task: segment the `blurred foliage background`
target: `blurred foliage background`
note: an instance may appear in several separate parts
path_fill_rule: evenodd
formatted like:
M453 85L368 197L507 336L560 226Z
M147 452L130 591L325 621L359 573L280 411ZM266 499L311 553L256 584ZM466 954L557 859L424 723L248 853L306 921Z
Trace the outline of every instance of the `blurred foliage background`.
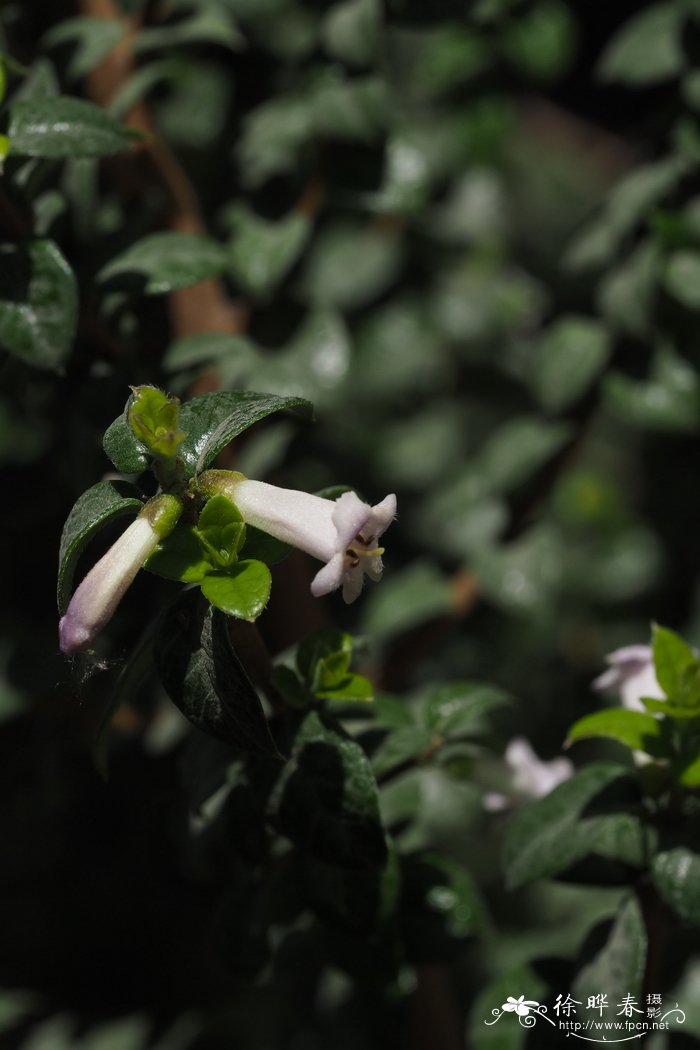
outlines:
M2 8L4 172L0 184L0 445L5 497L0 702L2 864L0 904L0 1026L25 1049L254 1048L526 1046L526 1030L484 1030L483 1019L504 995L564 993L621 905L620 879L506 888L500 850L509 815L485 812L475 764L521 734L547 760L560 753L570 722L596 707L588 684L615 646L647 640L651 618L698 636L700 384L697 326L700 307L700 12L693 0L606 5L540 0L342 0L92 0L49 6L36 1ZM90 666L71 667L57 652L54 583L60 527L80 492L110 472L100 437L136 383L154 383L185 398L211 391L244 389L307 397L315 404L315 424L274 416L227 449L221 464L282 485L316 491L342 482L373 502L396 490L400 516L387 535L386 579L350 608L309 597L310 559L295 554L274 570L273 598L259 628L273 656L333 622L356 635L356 665L384 698L373 731L413 727L378 764L381 813L402 858L401 963L384 958L381 939L299 899L281 847L260 891L259 820L245 789L223 825L200 811L231 759L180 720L150 676L121 674L127 656L174 589L163 580L138 578ZM412 713L437 684L486 681L514 698L478 746L454 744L428 760ZM700 1034L698 946L681 930L677 966L664 978L689 1012L684 1034L655 1039L654 1050L689 1045ZM93 743L116 690L108 780L94 768ZM449 876L448 897L434 897L436 855ZM582 743L571 751L575 762L616 751Z

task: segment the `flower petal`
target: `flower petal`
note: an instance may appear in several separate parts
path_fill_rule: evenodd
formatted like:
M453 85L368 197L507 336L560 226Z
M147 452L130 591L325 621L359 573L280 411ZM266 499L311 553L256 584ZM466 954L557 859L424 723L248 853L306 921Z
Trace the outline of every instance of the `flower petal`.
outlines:
M368 504L360 500L355 492L345 492L335 502L332 519L337 531L337 548L344 550L365 526L372 516L372 510Z
M343 552L338 552L316 574L311 584L311 592L314 597L319 597L330 593L338 588L343 583L344 575L344 556Z

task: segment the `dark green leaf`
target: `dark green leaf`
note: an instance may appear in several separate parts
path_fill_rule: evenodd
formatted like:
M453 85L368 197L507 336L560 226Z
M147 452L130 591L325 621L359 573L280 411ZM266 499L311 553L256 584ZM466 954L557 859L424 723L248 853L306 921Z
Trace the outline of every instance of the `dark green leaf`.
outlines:
M158 625L154 653L156 666L163 685L173 701L187 718L201 730L238 748L246 755L277 755L260 701L231 644L225 616L202 601L198 591L188 591L165 614Z
M149 465L150 459L143 443L138 440L129 422L129 412L134 399L133 393L127 400L123 413L110 424L103 437L103 448L117 470L126 474L141 474Z
M639 382L620 373L611 373L606 376L603 389L607 407L626 422L638 427L649 428L672 432L697 430L700 423L700 382L693 366L668 346L657 349L652 365L652 372L648 382Z
M138 54L159 49L202 43L215 44L235 49L245 41L237 29L225 2L221 4L209 3L194 11L190 17L169 25L149 26L143 29L135 36L134 51Z
M620 1003L624 995L633 995L637 1001L641 994L646 960L647 936L644 921L639 904L635 897L630 896L623 904L613 924L605 945L591 961L578 973L573 986L573 997L586 1004L589 996L595 996L604 989L610 1003Z
M479 452L474 463L474 470L482 478L489 491L507 492L526 481L561 449L571 436L571 429L567 424L548 422L537 417L522 416L505 423L496 430Z
M431 692L426 702L423 715L426 724L434 733L449 737L481 734L487 728L489 716L511 703L510 697L502 690L496 687L474 682L460 682L443 686Z
M71 350L76 329L78 302L77 284L73 272L54 242L47 240L35 240L24 246L0 245L0 347L39 368L59 369Z
M657 756L664 757L665 751L661 738L662 734L661 722L650 714L623 708L609 708L583 717L574 724L569 731L569 742L594 737L607 737L615 739L629 747Z
M331 8L325 16L322 28L322 34L325 47L331 55L350 65L363 66L369 64L375 55L379 44L381 24L381 7L377 0L345 0Z
M215 572L206 576L201 584L202 594L220 610L228 615L252 622L262 613L269 599L271 580L269 569L264 563L257 561L240 561L225 572Z
M326 229L315 242L307 262L303 279L303 285L309 300L319 306L352 309L365 305L385 292L397 276L401 261L402 245L394 230L375 227L360 228L346 225L337 225Z
M448 613L452 606L452 593L448 579L432 564L419 562L399 573L392 576L367 597L362 624L364 633L384 639L408 630L437 616Z
M651 831L643 826L639 818L628 813L611 811L611 805L628 804L638 798L638 790L629 771L623 767L609 763L598 763L583 768L545 797L532 803L515 815L508 829L505 845L504 864L509 885L516 887L540 878L550 878L565 872L591 854L639 867L645 864L652 846Z
M135 133L122 125L104 110L91 102L69 97L16 100L10 107L9 135L13 154L51 159L69 159L104 156L124 151L134 139Z
M359 745L335 725L313 712L306 716L296 734L292 754L272 795L270 804L271 816L281 832L312 855L331 864L343 865L352 870L372 868L384 865L387 857L386 843L379 819L377 786L367 758Z
M547 329L545 336L539 345L534 364L533 385L541 403L546 410L557 412L568 407L582 396L594 381L608 358L611 346L608 332L599 322L590 318L569 316L561 319Z
M223 448L234 438L258 421L275 412L290 410L306 418L312 417L313 408L308 401L298 397L282 397L251 392L224 392L213 394L203 395L183 404L180 413L180 427L187 434L178 454L184 459L186 475L190 477L208 467Z
M436 743L436 734L433 730L414 726L405 726L391 730L384 741L372 757L372 766L376 776L380 776L395 767L401 765L408 760L419 760L424 753L431 753L432 745Z
M467 870L451 858L431 851L402 858L401 920L408 959L412 964L433 963L439 959L450 959L463 947L465 939L480 931L483 927L485 918L484 907L477 888Z
M101 17L77 16L57 23L43 36L42 45L49 49L73 42L73 51L67 66L67 75L71 78L80 79L94 69L124 35L127 27L119 21Z
M687 249L673 253L669 259L665 277L665 284L670 293L682 304L693 310L698 310L700 306L700 255Z
M255 360L255 350L251 342L246 338L218 332L203 332L184 337L171 344L167 351L163 360L163 368L169 372L176 372L197 366L204 366L221 361L230 364L234 358L244 365Z
M175 232L152 234L138 241L125 251L111 260L98 274L98 279L110 288L122 288L148 295L156 295L191 286L221 273L228 267L228 256L225 248L209 237Z
M657 854L652 863L652 878L662 897L682 918L696 926L700 926L700 855L683 846Z
M274 565L285 559L292 550L291 546L252 526L246 526L245 542L240 552L240 556L245 559L261 561L268 565Z
M272 292L281 281L299 256L309 235L310 229L310 219L300 211L292 211L283 219L273 222L263 219L243 205L238 205L227 214L232 228L232 239L229 249L229 270L242 286L254 296L263 297Z
M67 607L71 593L73 576L78 559L85 546L97 531L119 516L143 509L143 503L137 496L134 488L126 483L119 482L101 481L82 494L69 514L62 532L59 554L59 568L57 596L59 611L63 614Z

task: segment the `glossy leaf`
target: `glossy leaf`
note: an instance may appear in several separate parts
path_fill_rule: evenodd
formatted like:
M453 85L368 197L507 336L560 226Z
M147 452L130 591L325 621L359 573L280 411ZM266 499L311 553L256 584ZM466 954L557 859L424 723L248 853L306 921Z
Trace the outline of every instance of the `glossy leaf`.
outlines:
M489 717L512 702L507 693L496 687L476 682L464 682L445 685L429 693L422 715L426 723L434 732L446 737L455 737L481 734L487 729Z
M628 771L623 767L609 763L596 763L583 768L545 797L532 803L515 815L508 829L504 853L504 866L509 884L516 887L540 878L550 878L566 872L587 857L593 855L636 867L644 865L653 844L652 834L638 818L626 812L611 811L611 801L616 798L618 805L630 805L639 795ZM597 813L595 804L598 798L603 801Z
M2 270L2 283L0 287L0 347L38 368L58 370L71 352L77 322L78 296L76 280L73 272L54 242L49 240L36 240L24 245L0 245L0 266Z
M665 752L663 744L661 722L650 714L624 708L610 708L583 717L573 725L569 731L569 742L592 737L608 737L619 741L628 747L654 755L663 756Z
M209 573L213 571L214 566L204 550L200 539L194 526L185 524L178 524L173 531L158 546L144 566L147 570L168 579L185 583L199 582Z
M241 516L236 507L224 496L219 495L211 498L206 504L200 514L195 531L212 565L220 569L226 569L233 565L237 558L238 552L245 539L246 530Z
M187 435L178 453L184 460L186 476L192 476L210 465L221 450L232 440L255 423L271 414L288 409L308 419L312 414L312 405L300 397L282 397L251 392L222 392L194 398L181 406L180 427Z
M652 862L652 877L659 892L668 905L686 921L696 926L700 926L700 855L685 847L678 847L673 849L659 853Z
M264 563L257 561L240 561L225 572L215 572L208 575L201 582L201 593L217 608L228 615L252 622L262 613L269 599L271 584L271 576L268 568Z
M58 160L104 156L121 152L130 146L137 133L123 126L103 109L89 101L62 96L54 98L48 97L15 101L10 108L9 134L12 154Z
M147 295L159 295L190 286L221 273L227 268L228 258L225 248L210 238L200 235L170 232L147 235L105 265L98 275L98 279L110 288L119 288Z
M140 474L149 466L150 460L146 447L136 436L129 422L129 413L135 397L132 393L127 400L123 413L115 419L105 432L103 439L103 448L117 470L126 474Z
M603 947L577 975L574 983L573 996L581 1002L586 1003L589 996L595 996L604 989L610 1003L619 1003L625 995L631 995L638 1001L642 991L647 948L647 933L638 900L630 895L622 904Z
M74 573L80 554L96 532L121 515L140 511L143 505L134 488L123 482L100 481L82 494L73 507L66 520L62 533L59 552L59 567L57 600L60 613L65 613L70 597Z
M277 754L260 701L231 644L225 616L202 601L198 591L188 591L169 609L158 624L154 652L155 662L163 685L171 698L181 711L197 728L237 748L244 754L272 756Z

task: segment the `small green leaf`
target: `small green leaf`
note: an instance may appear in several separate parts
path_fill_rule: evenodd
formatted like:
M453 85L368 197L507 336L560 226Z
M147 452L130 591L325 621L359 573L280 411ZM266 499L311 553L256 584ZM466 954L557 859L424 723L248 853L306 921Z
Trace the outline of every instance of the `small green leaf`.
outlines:
M381 22L381 7L377 0L346 0L333 5L325 16L322 26L322 35L325 48L333 57L353 66L364 66L370 63L377 52L380 38Z
M601 323L591 318L569 316L556 321L547 331L537 350L532 377L533 385L543 407L548 411L559 412L577 401L589 388L607 361L611 347L610 335Z
M273 669L272 678L273 684L289 706L298 709L306 709L309 705L310 696L302 681L293 669L285 665L278 665Z
M141 510L144 504L137 496L134 487L122 482L101 481L82 494L73 507L65 523L60 541L58 586L57 597L59 612L64 614L70 599L73 576L80 554L96 532L121 515Z
M700 706L686 707L676 705L668 701L661 699L641 697L641 701L649 712L661 714L667 717L683 721L700 717Z
M167 372L174 373L193 367L200 367L219 362L230 364L234 359L239 359L243 366L255 361L256 354L252 343L246 338L221 332L202 332L181 338L170 345L163 359L163 367Z
M653 624L652 644L655 672L659 684L669 700L678 701L682 694L685 677L690 669L698 666L698 661L692 650L678 634L669 629Z
M210 238L204 236L174 232L167 232L147 235L108 263L98 274L98 279L110 288L121 288L147 295L158 295L191 286L221 273L228 267L228 256L225 248Z
M239 749L244 754L271 756L277 755L260 701L232 646L225 616L202 601L198 591L188 591L169 608L158 625L154 651L155 663L164 687L178 708L199 729Z
M134 435L148 450L154 456L172 459L177 453L177 448L185 438L185 434L178 430L179 410L179 399L170 397L158 388L151 386L141 386L133 389L134 396L128 410L128 420Z
M608 408L625 422L634 426L671 432L686 431L695 432L700 424L700 382L693 366L669 347L663 346L656 350L652 364L652 371L648 382L641 382L620 373L610 373L606 375L603 388L605 400Z
M205 577L201 584L202 594L217 608L228 615L252 622L260 615L269 599L271 580L269 569L264 563L256 561L240 561L225 573L215 572Z
M277 564L286 558L293 548L289 545L252 526L246 526L245 541L240 552L242 558L261 561L269 566Z
M230 271L243 287L256 297L264 297L270 294L282 280L301 253L310 233L310 220L303 212L296 211L275 222L263 219L244 205L237 205L227 213L232 229L232 239L229 249Z
M591 737L607 737L615 739L629 747L660 757L666 755L661 738L662 734L662 723L652 715L623 708L610 708L583 717L570 728L568 740L572 742Z
M99 17L77 16L57 23L43 37L41 43L45 48L50 49L66 44L73 44L73 50L66 71L69 78L78 79L91 72L112 49L124 35L126 31L125 25L117 20Z
M215 568L204 551L195 527L190 525L179 524L158 546L144 566L147 570L167 579L185 583L198 583Z
M504 867L510 887L517 887L540 878L550 878L569 870L591 854L635 867L644 866L653 845L653 832L631 813L610 811L615 803L619 806L639 805L639 789L630 770L612 763L596 763L583 768L545 797L530 804L514 815L507 831L504 854Z
M329 682L342 678L349 670L353 646L352 637L347 633L334 628L324 628L312 633L299 645L296 658L296 665L302 677L310 683L314 683L325 668Z
M195 531L212 565L218 569L227 569L237 561L238 552L244 541L246 529L240 513L230 500L219 494L211 498L207 503L201 513Z
M476 682L462 682L445 685L430 693L424 707L423 718L426 724L434 733L447 737L471 736L483 733L488 726L488 717L511 703L511 699L506 692L496 687Z
M0 347L38 368L58 370L66 359L72 347L77 323L78 297L76 280L73 272L54 242L49 240L34 240L23 246L11 245L0 245L0 266L2 270L2 282L0 288Z
M62 96L55 98L48 97L15 101L10 107L9 135L13 154L51 159L69 159L104 156L124 151L138 134L123 126L103 109L88 101Z
M371 702L375 696L372 682L362 675L352 673L344 676L333 684L326 686L322 685L314 691L314 695L320 699L339 702Z
M362 227L339 224L324 230L315 241L307 262L302 282L309 301L319 306L348 310L366 305L387 291L397 276L401 263L403 247L394 231L371 227Z
M696 926L700 926L700 855L683 846L659 854L652 860L652 878L662 897L682 918Z
M683 9L671 1L654 4L624 23L621 29L606 48L599 65L599 74L604 80L617 81L633 86L656 83L679 75L685 65L681 37Z
M681 784L689 788L696 788L700 787L700 740L696 737L694 743L695 743L694 752L691 757L684 759L676 759L672 766L674 774Z

